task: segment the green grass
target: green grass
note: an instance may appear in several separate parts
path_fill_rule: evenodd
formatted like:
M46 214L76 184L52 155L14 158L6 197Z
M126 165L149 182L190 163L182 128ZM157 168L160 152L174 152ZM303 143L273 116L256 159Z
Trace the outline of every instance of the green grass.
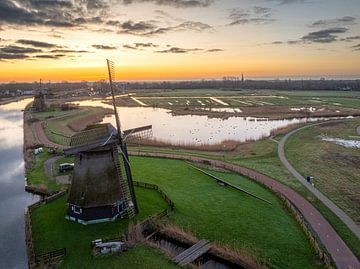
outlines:
M282 164L277 155L277 144L274 142L267 139L241 145L235 152L227 153L225 160L232 163L239 164L246 167L251 168L271 177L292 188L304 197L318 209L340 235L345 242L352 250L357 257L360 257L360 242L344 223L315 197L296 179L290 173ZM218 153L184 150L175 149L157 148L146 147L140 150L148 151L178 154L224 160L223 153ZM134 151L138 151L138 148L133 148Z
M50 117L54 117L66 115L67 114L72 112L67 111L55 110L56 111L40 112L33 112L32 114L33 118L39 119L41 120Z
M62 197L33 211L31 215L33 231L33 236L36 254L38 254L62 248L67 248L67 255L60 268L144 268L178 268L163 255L159 251L143 245L131 249L126 253L114 256L96 258L91 255L90 244L91 241L99 238L115 238L125 233L129 225L129 220L125 219L120 220L110 223L105 223L85 226L65 219L66 211L66 197ZM135 221L139 221L144 219L149 216L160 212L166 208L166 204L158 193L154 191L140 188L136 188L136 193L139 205L140 212Z
M31 170L26 173L27 184L30 185L39 185L46 186L46 188L50 191L54 191L59 189L59 187L56 183L55 180L50 180L46 177L45 173L44 164L46 160L54 156L50 154L49 154L47 148L43 148L44 150L45 151L35 156L35 163Z
M44 126L44 130L47 137L47 138L53 142L60 144L68 145L69 141L70 140L65 137L69 137L72 133L72 132L67 126L68 123L78 118L87 116L88 115L95 112L94 111L93 109L88 109L86 110L74 110L70 112L69 112L61 118L47 121L46 125Z
M231 173L211 172L270 201L274 204L270 206L232 189L220 186L207 176L189 166L184 161L138 157L132 157L131 161L135 179L156 184L169 195L176 205L176 211L171 216L171 220L185 229L192 232L198 237L215 241L236 249L247 250L259 257L273 268L323 268L315 264L316 256L300 226L284 207L283 203L270 191L243 177Z
M320 136L324 135L337 138L352 139L350 136L356 136L356 127L360 125L360 118L343 123L322 125L308 128L298 132L291 136L287 142L285 149L287 157L294 167L304 176L313 175L315 180L315 186L340 207L356 222L360 224L360 201L359 197L360 187L360 153L358 149L345 148L332 142L322 141Z
M259 90L229 89L225 90L207 89L196 89L190 90L176 89L178 90L161 91L141 92L137 94L143 102L151 106L157 106L169 108L179 106L195 106L202 107L197 101L198 100L202 101L207 107L212 107L221 106L221 105L207 98L213 96L224 97L224 99L219 98L233 107L254 106L270 105L271 104L281 106L317 106L321 105L335 107L360 108L360 93L351 91L347 92L341 91L290 91L268 90ZM189 99L179 98L177 99L173 97L189 97ZM152 97L163 97L164 99L151 98ZM141 99L141 96L150 98L149 99ZM191 97L204 97L202 98L191 99ZM285 97L287 98L278 98L278 96ZM186 104L187 99L190 103ZM260 102L266 102L263 104Z

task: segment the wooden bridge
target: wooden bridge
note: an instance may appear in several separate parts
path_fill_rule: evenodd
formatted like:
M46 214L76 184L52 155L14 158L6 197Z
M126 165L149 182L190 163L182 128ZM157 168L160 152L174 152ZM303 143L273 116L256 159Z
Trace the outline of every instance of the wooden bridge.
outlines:
M211 243L209 241L205 240L200 240L199 242L187 249L174 258L174 262L181 266L184 266L194 261L198 258L205 254L210 248L211 247Z

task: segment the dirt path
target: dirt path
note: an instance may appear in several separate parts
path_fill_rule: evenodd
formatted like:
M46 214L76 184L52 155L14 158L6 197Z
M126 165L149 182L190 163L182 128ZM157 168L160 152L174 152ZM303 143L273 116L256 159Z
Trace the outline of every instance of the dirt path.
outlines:
M342 220L345 224L356 236L360 241L360 228L347 214L328 198L317 189L307 182L303 176L290 164L285 155L284 147L286 142L288 138L297 132L306 128L323 124L331 122L329 121L308 125L294 130L285 135L280 141L278 145L278 154L281 161L291 174L312 193L335 214ZM333 122L340 122L338 121L330 121Z
M339 269L360 269L360 265L359 261L333 228L316 208L299 194L290 188L273 179L258 172L247 168L217 160L213 160L204 158L180 155L160 153L140 152L131 152L130 155L166 158L175 159L186 160L198 163L204 163L231 171L248 177L266 186L285 198L289 201L296 207L318 236L323 245L324 245Z

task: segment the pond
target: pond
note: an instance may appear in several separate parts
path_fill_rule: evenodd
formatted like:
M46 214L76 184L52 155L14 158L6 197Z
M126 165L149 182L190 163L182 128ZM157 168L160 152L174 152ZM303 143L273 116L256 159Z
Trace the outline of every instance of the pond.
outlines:
M0 105L0 217L0 234L1 238L0 243L0 268L18 268L20 269L27 268L27 256L25 243L24 222L24 210L26 206L36 201L39 198L25 192L24 160L23 155L23 113L22 111L28 103L32 101L31 99L26 99L21 101L12 103L5 105Z
M153 125L153 138L162 141L174 144L217 144L227 140L234 140L242 142L250 140L258 140L270 136L271 131L278 128L282 128L287 126L293 124L322 120L325 118L310 118L274 120L270 120L263 118L243 117L235 115L225 119L217 118L211 118L205 115L173 115L170 110L160 108L146 107L118 107L122 128L124 130L138 127L146 125ZM112 109L111 105L102 103L100 100L89 100L75 103L81 106L98 106ZM115 124L115 116L105 117L102 122Z

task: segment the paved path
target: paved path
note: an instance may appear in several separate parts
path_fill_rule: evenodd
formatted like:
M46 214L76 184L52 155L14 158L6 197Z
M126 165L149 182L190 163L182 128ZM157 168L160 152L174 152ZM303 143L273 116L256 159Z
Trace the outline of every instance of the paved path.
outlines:
M54 173L53 175L54 167L54 163L58 160L66 156L62 155L59 155L61 156L55 156L46 160L44 164L45 174L49 179L53 180L54 178Z
M33 126L35 133L36 138L40 144L41 144L48 147L56 147L60 149L64 149L67 148L66 146L58 144L53 142L48 139L43 128L44 121L38 121L34 123Z
M357 134L360 135L360 126L358 127L357 128Z
M317 189L307 182L303 176L298 172L294 168L289 162L286 158L285 154L284 149L285 144L288 138L295 133L306 128L327 123L329 123L329 121L323 122L309 125L296 129L290 132L281 139L278 145L278 154L281 161L291 174L299 181L312 193L324 204L335 214L342 220L345 224L356 236L360 241L360 228L347 214L328 198ZM333 122L335 121L330 121Z
M314 231L318 236L323 245L324 245L339 269L360 269L360 265L359 261L333 228L316 208L299 194L290 188L277 181L254 170L236 165L227 163L222 161L190 156L161 153L141 152L130 152L131 155L177 159L184 160L211 165L241 174L250 178L266 186L285 198L293 204L297 208L304 218L311 226Z

